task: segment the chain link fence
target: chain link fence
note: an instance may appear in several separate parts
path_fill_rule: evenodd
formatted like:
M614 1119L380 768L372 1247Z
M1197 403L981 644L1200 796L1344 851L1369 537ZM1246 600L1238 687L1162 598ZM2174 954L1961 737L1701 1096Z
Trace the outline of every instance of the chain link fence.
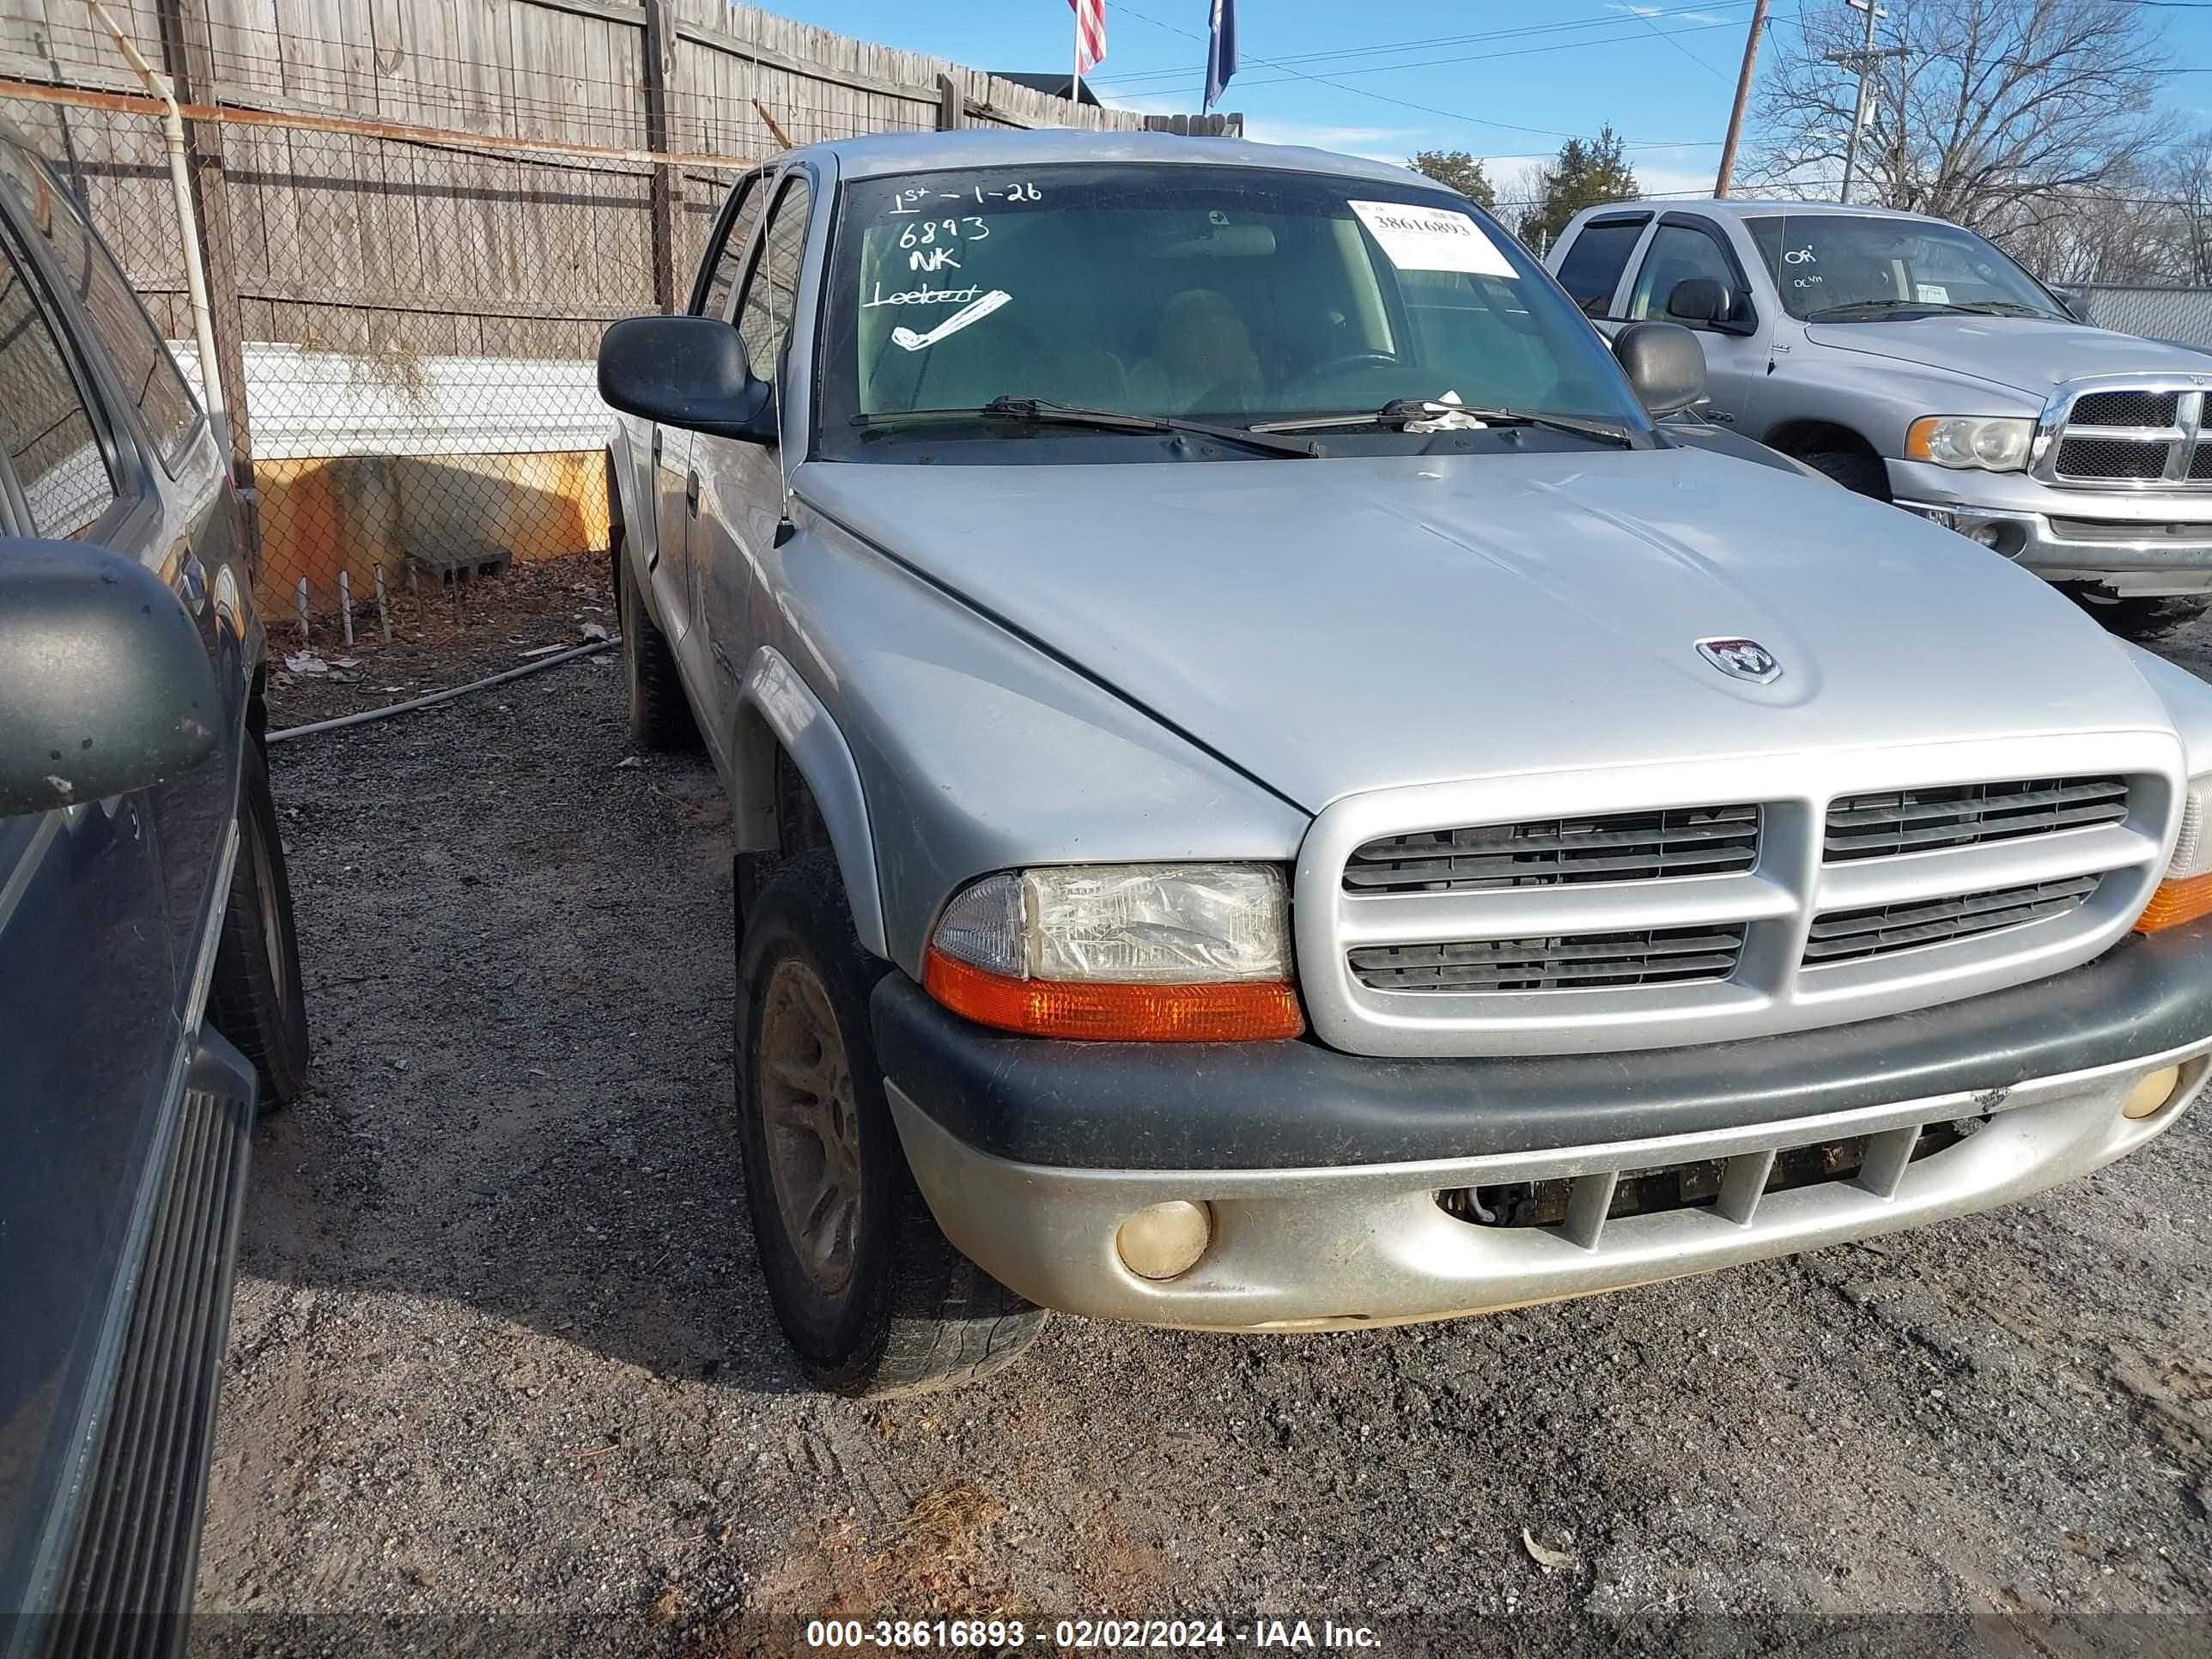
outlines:
M2087 319L2100 327L2185 344L2212 352L2212 289L2096 284L2070 288L2066 290Z
M255 507L261 606L272 619L373 605L380 589L443 588L494 576L514 562L606 549L611 514L603 451L611 414L595 395L595 349L610 320L684 303L692 270L726 190L747 167L788 146L865 132L969 125L1142 125L951 65L857 42L716 0L643 0L568 8L554 0L395 0L305 11L325 32L267 27L268 11L217 0L120 0L110 7L151 62L167 64L184 109L237 471ZM81 25L0 19L0 106L82 197L190 378L200 373L161 120L108 36L81 9Z

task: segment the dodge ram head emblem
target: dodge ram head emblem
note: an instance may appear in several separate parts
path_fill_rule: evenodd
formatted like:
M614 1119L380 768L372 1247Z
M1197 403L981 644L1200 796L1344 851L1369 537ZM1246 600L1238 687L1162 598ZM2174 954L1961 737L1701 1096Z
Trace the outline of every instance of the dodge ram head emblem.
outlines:
M1696 641L1694 648L1710 665L1730 677L1760 684L1771 684L1780 677L1783 669L1775 657L1756 641L1739 637L1717 637Z

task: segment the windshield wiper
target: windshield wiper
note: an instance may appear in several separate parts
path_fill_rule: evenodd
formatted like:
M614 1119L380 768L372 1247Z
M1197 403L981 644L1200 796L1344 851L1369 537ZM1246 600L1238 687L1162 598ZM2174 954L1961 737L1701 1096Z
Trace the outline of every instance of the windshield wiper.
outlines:
M1986 315L2006 314L1992 308L1997 304L2017 304L2017 302L1996 302L1969 304L1889 298L1856 301L1808 313L1802 319L1808 322L1843 319L1856 315L1901 311L1932 314L1937 313ZM2025 307L2033 314L2044 315Z
M1486 426L1534 426L1614 443L1625 447L1637 447L1635 434L1623 424L1605 420L1417 398L1399 398L1376 410L1257 423L1248 429L1257 434L1303 432L1347 427L1401 425L1452 416L1462 416Z
M855 416L853 424L874 428L924 422L994 417L1039 423L1088 427L1095 429L1175 434L1205 437L1264 454L1298 459L1318 459L1324 453L1314 442L1269 438L1261 430L1176 417L1130 414L1057 403L1048 400L1003 396L981 406L886 411Z

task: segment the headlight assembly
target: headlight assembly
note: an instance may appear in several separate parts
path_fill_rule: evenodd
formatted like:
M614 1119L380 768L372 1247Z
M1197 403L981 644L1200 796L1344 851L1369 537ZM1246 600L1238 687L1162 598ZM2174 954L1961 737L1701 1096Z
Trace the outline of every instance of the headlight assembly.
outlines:
M2030 456L2036 423L2033 418L1948 416L1926 416L1914 422L1907 430L1906 458L1953 468L2004 471L2023 470Z

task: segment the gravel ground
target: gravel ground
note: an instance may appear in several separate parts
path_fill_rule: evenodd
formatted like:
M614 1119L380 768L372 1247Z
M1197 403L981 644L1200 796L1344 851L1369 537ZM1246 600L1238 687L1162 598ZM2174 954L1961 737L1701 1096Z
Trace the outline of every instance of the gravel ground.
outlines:
M2202 1110L2143 1154L2039 1200L1907 1236L1659 1287L1471 1322L1358 1334L1243 1340L1056 1321L1022 1365L972 1390L875 1407L815 1396L787 1358L758 1284L732 1148L714 1121L728 1093L731 902L722 800L704 761L629 757L615 671L602 659L557 669L435 712L309 740L276 751L319 1053L309 1097L260 1127L200 1575L195 1647L209 1652L788 1652L815 1615L1218 1615L1233 1647L1264 1618L1370 1626L1383 1651L2203 1652L2212 1628L2212 1121ZM2173 653L2207 672L2212 637Z

